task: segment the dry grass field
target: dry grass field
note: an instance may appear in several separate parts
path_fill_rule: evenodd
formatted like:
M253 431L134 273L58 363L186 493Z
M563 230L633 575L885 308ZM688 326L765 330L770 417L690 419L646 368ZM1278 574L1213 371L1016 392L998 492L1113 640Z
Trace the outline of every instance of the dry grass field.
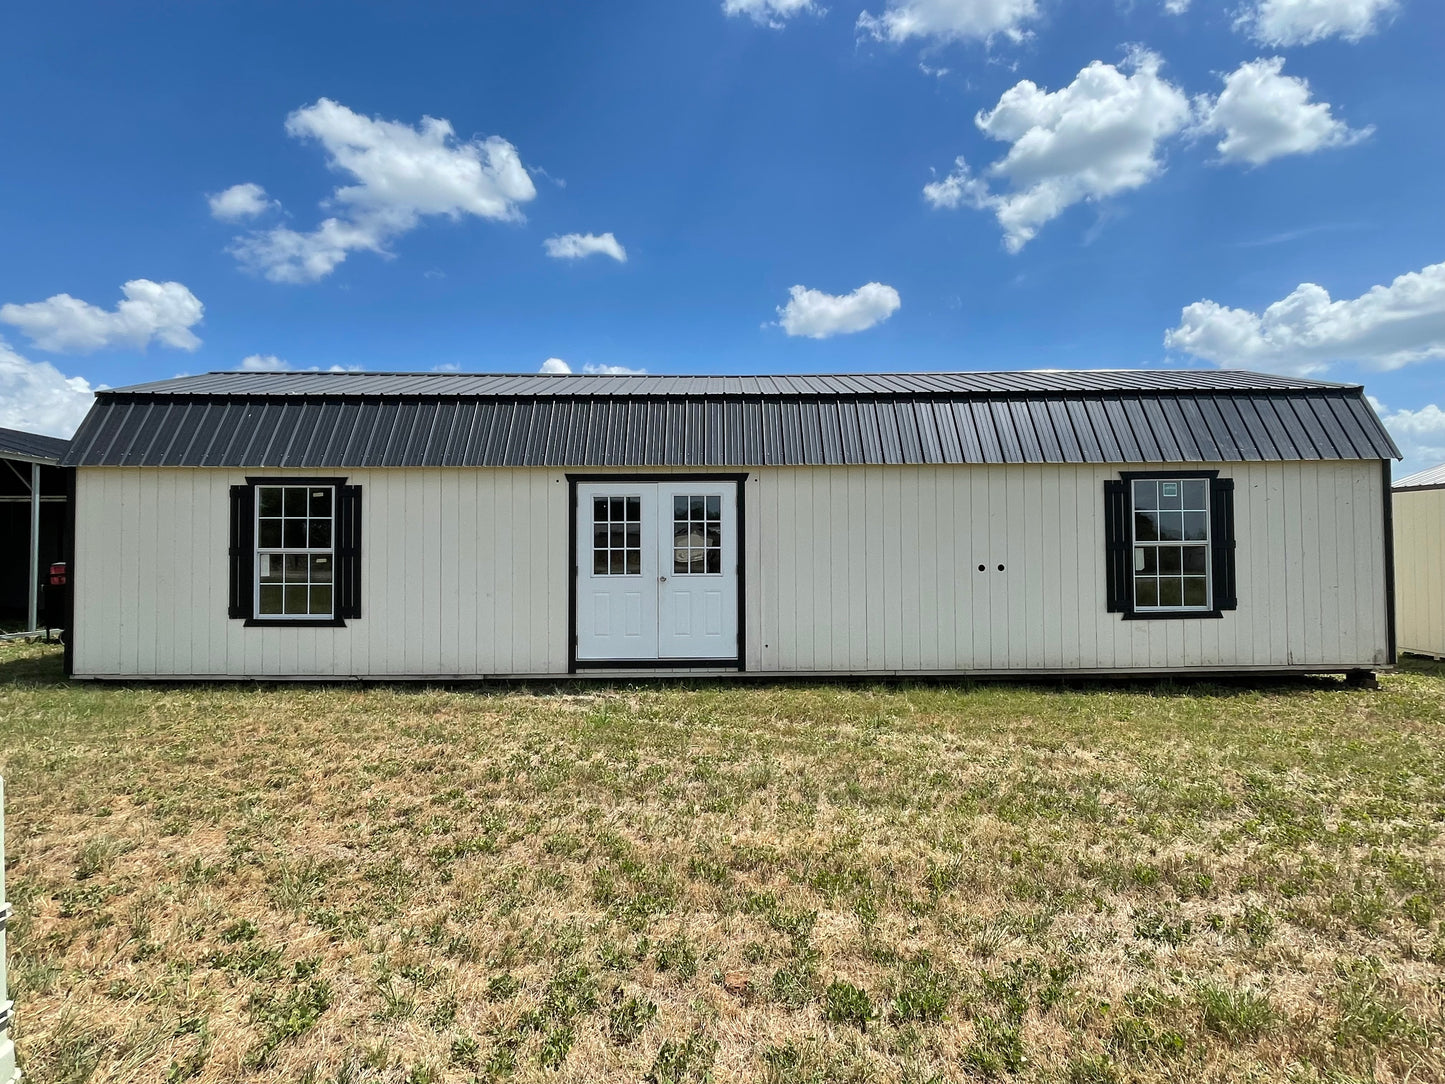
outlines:
M765 1081L1396 1081L1445 1080L1445 668L1411 663L1372 693L1324 679L1263 687L815 685L460 690L396 687L94 687L63 684L55 648L0 646L0 757L7 782L9 890L17 911L10 947L18 1052L33 1084L120 1082Z

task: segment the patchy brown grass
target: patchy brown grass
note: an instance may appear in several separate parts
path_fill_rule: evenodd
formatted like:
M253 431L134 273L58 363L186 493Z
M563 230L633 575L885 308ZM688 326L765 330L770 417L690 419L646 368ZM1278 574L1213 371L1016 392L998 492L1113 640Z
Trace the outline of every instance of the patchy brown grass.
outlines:
M487 1080L929 1081L974 1078L1067 1081L1444 1080L1445 669L1413 665L1368 693L1325 680L1254 688L803 685L469 690L333 687L101 687L63 684L54 648L0 646L0 754L7 783L9 890L17 910L10 947L18 1051L34 1084L149 1081L424 1082Z

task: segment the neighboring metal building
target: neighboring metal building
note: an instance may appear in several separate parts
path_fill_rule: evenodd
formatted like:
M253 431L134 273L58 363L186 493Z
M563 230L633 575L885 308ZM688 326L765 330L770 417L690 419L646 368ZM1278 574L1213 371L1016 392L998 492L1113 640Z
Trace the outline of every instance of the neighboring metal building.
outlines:
M1394 548L1397 571L1397 636L1401 650L1440 658L1445 657L1445 464L1398 480L1393 486L1395 519Z
M1397 451L1359 387L1235 372L1115 371L728 377L297 373L215 373L101 392L64 461L78 470L74 674L87 677L491 677L663 671L850 674L1061 673L1374 669L1394 663L1388 468Z
M68 528L67 494L72 472L57 465L67 451L69 441L0 427L0 633L34 630L42 625L43 579L51 563L64 560Z

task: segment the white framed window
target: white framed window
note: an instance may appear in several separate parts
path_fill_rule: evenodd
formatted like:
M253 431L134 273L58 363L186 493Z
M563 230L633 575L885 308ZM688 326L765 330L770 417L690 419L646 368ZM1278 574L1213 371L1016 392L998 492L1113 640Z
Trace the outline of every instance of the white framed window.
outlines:
M1209 479L1198 477L1152 477L1131 479L1132 510L1132 566L1133 609L1139 613L1205 611L1213 610L1213 589L1211 581L1210 496Z
M721 514L722 496L717 494L689 495L673 495L673 575L722 575L722 529Z
M593 575L634 576L640 575L642 570L642 497L635 495L599 496L593 499Z
M255 579L254 616L262 620L312 620L330 618L335 616L335 537L336 487L332 485L302 484L259 484L255 486Z

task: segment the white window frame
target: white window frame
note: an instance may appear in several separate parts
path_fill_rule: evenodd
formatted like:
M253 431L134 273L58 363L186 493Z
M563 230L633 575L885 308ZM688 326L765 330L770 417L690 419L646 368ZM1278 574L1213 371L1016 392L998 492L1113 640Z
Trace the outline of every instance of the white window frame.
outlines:
M1129 582L1130 602L1133 612L1141 614L1173 614L1212 613L1214 609L1213 538L1213 511L1210 479L1187 475L1173 476L1162 474L1128 478L1129 533L1130 537L1130 573ZM1189 482L1202 483L1204 491L1204 538L1200 540L1139 540L1137 536L1137 517L1140 511L1136 505L1135 486L1140 483L1158 485L1172 482L1182 486ZM1175 605L1140 605L1138 599L1138 583L1141 578L1153 579L1157 585L1162 576L1158 571L1158 551L1164 548L1198 548L1204 553L1205 604L1183 604ZM1141 550L1155 549L1156 572L1151 576L1145 575L1140 567ZM1143 511L1168 511L1157 506ZM1187 578L1182 571L1182 555L1180 579Z
M253 531L254 544L253 585L253 617L260 621L299 622L331 621L335 619L337 582L337 486L333 484L294 483L280 480L273 482L258 482L253 487L254 500ZM262 517L262 491L267 489L282 489L283 535L284 543L284 489L299 489L307 491L308 510L307 521L321 518L309 516L310 491L325 489L330 492L330 547L266 547L261 544L261 525ZM331 606L326 613L270 613L262 611L261 600L263 559L279 558L284 566L286 556L306 555L308 559L307 599L309 610L311 584L309 568L311 556L324 555L331 558ZM284 610L285 586L284 579L281 584L268 583L264 586L281 586Z

